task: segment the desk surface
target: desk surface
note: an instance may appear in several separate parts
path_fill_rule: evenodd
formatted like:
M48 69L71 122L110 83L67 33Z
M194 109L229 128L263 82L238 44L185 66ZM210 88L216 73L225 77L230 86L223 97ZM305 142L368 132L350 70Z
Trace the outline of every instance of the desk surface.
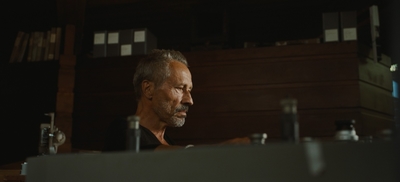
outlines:
M121 152L94 154L61 154L50 156L28 158L27 182L34 182L71 182L91 181L102 182L117 181L121 182L126 181L312 181L379 181L394 182L399 180L397 175L399 158L395 150L395 144L391 142L357 143L314 143L290 144L276 144L253 146L237 146L203 147L172 151L132 153L126 152Z

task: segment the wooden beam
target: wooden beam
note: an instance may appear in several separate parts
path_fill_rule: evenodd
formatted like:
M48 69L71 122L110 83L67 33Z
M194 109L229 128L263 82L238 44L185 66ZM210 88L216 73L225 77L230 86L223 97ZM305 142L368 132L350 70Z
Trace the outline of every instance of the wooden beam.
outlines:
M80 51L81 53L82 45L83 29L85 16L86 2L86 0L57 0L57 8L58 22L59 26L64 27L69 24L70 25L74 25L75 27L75 40L74 49L75 55L79 55Z

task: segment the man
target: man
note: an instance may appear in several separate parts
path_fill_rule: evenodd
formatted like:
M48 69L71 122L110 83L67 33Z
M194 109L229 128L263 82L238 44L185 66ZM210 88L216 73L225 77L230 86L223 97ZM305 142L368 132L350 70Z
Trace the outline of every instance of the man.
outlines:
M135 115L140 117L140 122L141 135L140 148L145 150L148 149L152 150L184 148L183 146L176 146L173 142L165 133L167 127L180 127L184 125L189 107L193 105L193 99L191 95L191 91L193 87L191 74L188 68L188 64L185 57L179 51L167 50L158 50L154 50L139 62L135 72L133 81L136 98L138 105L137 110ZM125 146L125 138L126 122L121 122L110 129L114 131L111 137L107 137L105 151L116 150L123 150ZM249 143L249 138L237 138L223 143ZM115 139L115 136L119 136L119 139Z
M184 56L179 51L161 50L153 50L150 54L139 63L136 70L133 81L135 90L135 93L138 104L136 115L140 117L140 124L142 127L142 131L147 129L155 136L158 141L160 146L170 146L174 143L165 135L166 127L180 127L184 125L189 106L193 105L193 100L190 93L193 87L191 74L188 68L188 64ZM142 146L146 145L145 142Z

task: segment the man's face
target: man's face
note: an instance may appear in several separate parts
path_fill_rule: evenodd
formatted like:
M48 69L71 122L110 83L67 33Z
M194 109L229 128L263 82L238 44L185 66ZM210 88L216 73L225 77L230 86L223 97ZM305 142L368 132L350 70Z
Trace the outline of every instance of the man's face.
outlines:
M188 108L189 106L193 105L193 100L190 93L192 89L192 81L191 74L189 70L184 64L177 61L173 61L169 63L170 75L164 82L160 87L155 90L152 100L152 106L154 111L163 122L172 127L180 127L184 125L187 114Z

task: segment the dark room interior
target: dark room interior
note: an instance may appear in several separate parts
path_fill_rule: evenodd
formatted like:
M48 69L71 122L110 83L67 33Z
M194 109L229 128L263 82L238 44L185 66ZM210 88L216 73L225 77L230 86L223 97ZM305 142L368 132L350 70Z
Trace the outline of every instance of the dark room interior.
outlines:
M166 133L180 146L197 145L212 145L236 137L246 137L256 133L267 133L266 145L278 145L283 143L282 108L281 101L286 98L295 98L300 142L315 140L325 143L333 142L338 132L338 121L352 120L358 143L377 143L384 140L392 140L398 147L400 126L399 95L398 91L400 54L400 1L395 0L167 0L39 0L22 2L11 1L5 7L4 45L1 57L1 115L0 140L2 144L0 163L0 181L11 181L10 176L24 181L25 177L16 174L25 160L39 155L42 123L51 123L52 118L44 114L54 113L53 124L65 134L65 142L58 147L58 154L101 153L105 143L105 138L113 121L135 114L137 107L132 80L139 61L153 48L179 51L186 57L193 79L192 95L194 102L183 127L167 129ZM96 33L119 33L120 39L122 30L143 31L152 37L144 37L143 51L124 56L120 46L116 52L117 56L111 54L112 48L104 42L100 55L96 46ZM373 30L374 18L371 14L373 6L377 8L378 28ZM35 54L35 35L42 36L38 49L42 48L42 52ZM344 31L351 29L357 34L352 37ZM331 24L338 34L328 34ZM338 20L328 19L328 13ZM50 53L52 46L54 55Z

